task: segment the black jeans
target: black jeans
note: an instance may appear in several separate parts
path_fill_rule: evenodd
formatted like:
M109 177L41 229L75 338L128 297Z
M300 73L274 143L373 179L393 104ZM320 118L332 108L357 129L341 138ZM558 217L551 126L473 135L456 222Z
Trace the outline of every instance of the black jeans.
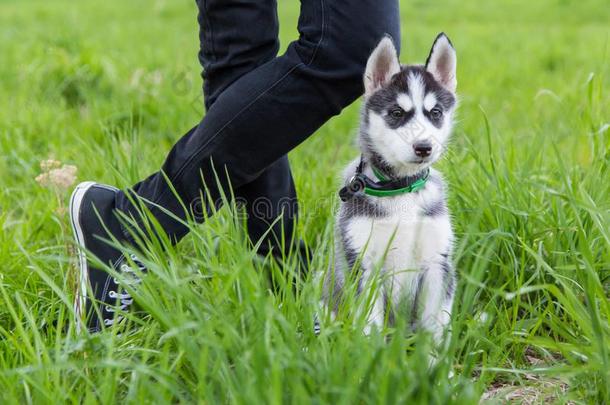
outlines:
M268 238L272 245L291 241L294 221L297 215L296 192L286 154L317 130L325 122L355 100L363 92L362 77L368 56L382 37L388 33L398 46L400 41L398 0L301 0L301 10L298 24L299 38L290 44L284 55L276 56L279 47L277 5L275 0L196 0L199 9L200 43L199 59L203 68L205 106L208 111L202 121L179 140L169 154L161 170L135 185L130 191L147 203L148 207L170 237L176 242L187 233L188 228L165 213L158 205L180 218L190 215L200 221L209 209L208 201L219 201L222 192L230 196L230 191L245 204L250 238L255 242L269 229L269 225L283 214ZM117 195L116 205L118 209L132 215L139 223L142 219L124 191Z

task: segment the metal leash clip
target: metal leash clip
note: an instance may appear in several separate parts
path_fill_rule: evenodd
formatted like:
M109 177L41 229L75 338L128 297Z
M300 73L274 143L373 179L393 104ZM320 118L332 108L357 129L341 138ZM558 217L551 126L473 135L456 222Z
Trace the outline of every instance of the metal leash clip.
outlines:
M344 202L348 201L356 195L363 192L365 188L366 184L365 178L361 173L357 173L350 179L346 186L340 189L339 193L340 199Z

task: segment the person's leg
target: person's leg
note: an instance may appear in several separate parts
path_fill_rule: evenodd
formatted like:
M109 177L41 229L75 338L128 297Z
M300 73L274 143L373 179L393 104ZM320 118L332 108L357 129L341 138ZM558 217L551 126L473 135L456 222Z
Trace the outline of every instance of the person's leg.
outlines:
M200 46L199 59L203 70L205 107L209 110L225 89L242 76L276 57L279 47L278 32L277 5L275 0L262 0L245 2L241 0L197 0L199 11L198 20L200 28ZM293 226L297 213L297 197L287 156L285 154L267 168L254 181L233 189L234 197L243 207L247 216L248 233L252 243L256 243L265 236L258 252L264 255L272 248L279 254L281 248L290 246L293 235Z
M79 286L75 302L75 311L78 329L83 329L82 319L87 316L86 327L92 331L99 331L103 325L109 326L114 323L117 308L127 310L133 300L126 292L119 279L112 277L102 268L84 256L87 250L103 263L109 264L122 275L134 274L134 267L145 268L135 255L128 259L102 239L124 239L119 222L114 214L118 189L93 182L80 183L74 192L70 204L70 216L78 245L84 248L79 250ZM278 30L277 12L275 0L261 0L246 2L238 0L198 0L201 47L199 57L204 69L205 87L204 91L206 108L210 107L222 92L241 76L276 57L279 45L277 36ZM265 187L256 187L248 185L242 194L247 207L251 207L252 193L258 190L264 191ZM275 165L282 169L280 178L291 180L289 169L281 162ZM250 234L257 239L262 225L254 221ZM286 186L276 188L287 195L291 195L293 188ZM99 311L94 313L93 301L99 303ZM93 300L86 293L90 287L93 293Z
M294 226L297 219L298 209L297 195L287 155L284 155L263 171L260 176L251 182L236 188L234 192L237 203L241 205L247 216L247 227L249 238L253 244L261 242L257 252L265 257L271 250L278 259L287 254L292 247L297 246L302 249L304 248L294 239ZM300 254L305 254L304 249Z
M149 207L166 232L176 241L186 234L188 228L155 206L160 206L181 218L186 218L182 203L197 216L208 200L217 201L222 191L229 192L229 178L233 189L238 189L258 178L266 169L309 136L331 117L337 114L362 93L362 74L369 54L385 33L390 34L398 46L399 36L398 0L347 0L339 3L326 0L302 0L299 24L300 39L290 44L285 54L270 61L243 75L219 94L200 124L177 142L160 171L134 186L132 190L135 195L153 203ZM138 219L138 212L125 193L118 193L116 207ZM166 177L170 180L180 199L176 198L167 183ZM204 189L209 193L201 197ZM215 50L221 45L212 44Z
M203 69L202 73L204 88L204 98L205 108L209 109L223 92L234 82L242 76L276 57L279 49L277 6L276 0L254 0L250 1L236 0L197 0L200 48L198 56Z

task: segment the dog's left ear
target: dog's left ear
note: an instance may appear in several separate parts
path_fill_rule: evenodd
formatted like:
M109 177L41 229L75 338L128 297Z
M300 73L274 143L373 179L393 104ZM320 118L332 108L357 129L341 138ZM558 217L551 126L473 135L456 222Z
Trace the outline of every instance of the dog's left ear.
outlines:
M426 62L426 70L431 73L436 80L447 89L455 93L457 85L456 70L457 60L456 53L449 38L444 33L440 33L436 38L433 44L429 55Z

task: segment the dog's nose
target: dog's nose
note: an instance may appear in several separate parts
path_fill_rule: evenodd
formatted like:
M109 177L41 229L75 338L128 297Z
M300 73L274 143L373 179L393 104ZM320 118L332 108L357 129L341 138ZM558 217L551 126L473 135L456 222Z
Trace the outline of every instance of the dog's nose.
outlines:
M421 157L426 157L430 156L432 150L432 146L431 143L427 142L418 142L413 145L414 151L416 156Z

